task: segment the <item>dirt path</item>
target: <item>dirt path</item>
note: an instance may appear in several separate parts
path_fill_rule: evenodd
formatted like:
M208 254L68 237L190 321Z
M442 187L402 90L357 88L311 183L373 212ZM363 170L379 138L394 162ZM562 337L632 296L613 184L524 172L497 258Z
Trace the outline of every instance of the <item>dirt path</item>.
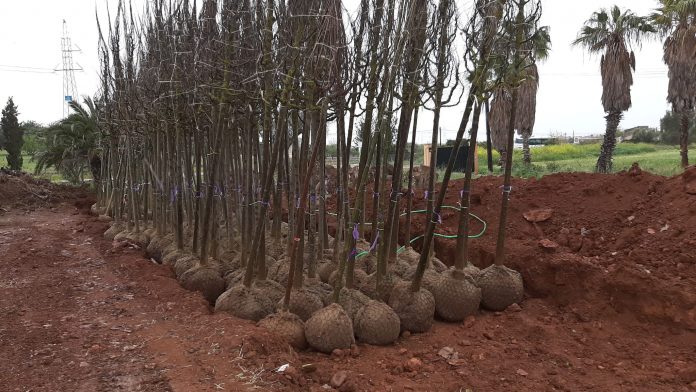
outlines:
M589 308L605 307L609 304L588 304L563 307L538 299L527 299L520 309L497 313L484 313L461 324L436 324L431 332L402 339L394 346L380 348L362 345L341 357L296 352L248 322L222 314L212 315L201 296L182 290L168 269L143 258L140 250L105 242L101 235L106 226L67 203L54 208L31 211L12 210L0 217L0 391L234 391L263 390L324 391L337 371L348 372L340 391L490 391L513 390L560 391L696 391L696 334L692 331L640 322L628 314L615 313L612 317L595 318ZM273 370L287 362L292 367L280 375ZM312 372L300 372L303 364L311 364Z

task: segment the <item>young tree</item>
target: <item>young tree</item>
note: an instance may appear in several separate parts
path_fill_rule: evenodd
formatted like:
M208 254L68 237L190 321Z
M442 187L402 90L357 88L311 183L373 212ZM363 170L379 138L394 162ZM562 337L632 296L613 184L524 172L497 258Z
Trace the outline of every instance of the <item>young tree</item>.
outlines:
M17 107L14 103L12 97L10 97L7 102L6 106L2 111L2 118L0 124L5 139L4 148L8 152L7 161L9 168L13 170L21 170L23 161L21 154L21 150L24 143L23 138L23 130L20 126L18 120L18 112Z
M635 69L635 54L627 48L632 44L640 44L645 34L655 32L654 28L643 17L639 17L629 10L622 10L617 6L613 6L610 10L602 9L594 13L585 23L573 45L583 47L591 53L597 53L604 52L601 59L601 72L603 89L602 102L606 114L606 130L600 154L596 166L596 172L607 173L611 171L612 163L612 157L616 142L616 132L624 112L631 107L631 87L633 83L633 73Z

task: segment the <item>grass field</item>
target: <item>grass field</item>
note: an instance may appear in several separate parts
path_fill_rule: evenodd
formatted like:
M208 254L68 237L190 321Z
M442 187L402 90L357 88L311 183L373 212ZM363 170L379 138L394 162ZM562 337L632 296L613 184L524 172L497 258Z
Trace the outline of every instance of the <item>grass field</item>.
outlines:
M33 174L35 170L36 166L36 162L31 160L31 156L27 155L23 155L23 166L22 171ZM57 172L52 168L40 175L36 177L49 179L53 182L58 182L63 180L63 177ZM0 167L7 167L7 152L3 150L0 150Z
M526 168L522 163L522 150L515 149L513 160L513 175L519 177L538 177L548 174L560 172L593 172L600 149L600 144L584 145L562 144L532 148L532 165ZM681 173L679 148L675 146L623 143L617 145L614 155L613 164L613 171L617 172L628 169L636 161L642 169L657 174L667 176L672 176ZM478 151L479 167L479 172L483 174L487 172L486 150L480 147ZM496 165L500 156L494 152L494 174L500 174L503 169ZM696 151L696 146L692 146L690 151Z

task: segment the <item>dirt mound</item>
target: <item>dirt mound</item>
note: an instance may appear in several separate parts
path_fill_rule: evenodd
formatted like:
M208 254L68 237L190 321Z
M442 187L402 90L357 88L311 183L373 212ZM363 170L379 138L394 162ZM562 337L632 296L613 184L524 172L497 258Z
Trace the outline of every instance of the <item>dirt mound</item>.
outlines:
M39 205L46 206L71 198L75 200L76 207L83 209L88 209L93 202L92 198L85 189L55 184L47 180L37 178L23 172L0 169L0 208L5 210L17 207Z

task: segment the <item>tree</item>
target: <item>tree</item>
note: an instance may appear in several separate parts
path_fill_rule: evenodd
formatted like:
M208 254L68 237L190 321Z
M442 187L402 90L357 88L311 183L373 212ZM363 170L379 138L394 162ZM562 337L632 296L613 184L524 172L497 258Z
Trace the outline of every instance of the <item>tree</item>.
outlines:
M551 44L551 40L548 26L543 26L534 31L524 32L529 37L522 45L522 50L529 54L525 61L522 77L523 81L519 87L518 102L515 119L515 128L523 140L523 163L527 165L531 164L531 154L529 144L529 140L533 132L536 116L536 104L539 81L539 76L537 66L537 61L542 61L548 58ZM501 164L505 156L504 150L507 143L507 127L509 122L511 93L507 88L501 86L496 90L489 116L491 120L491 128L493 145L501 152ZM505 41L513 41L515 36L514 23L509 23L504 27ZM500 69L506 66L502 60L510 57L504 53L499 53L497 58L499 63L495 65L500 74ZM502 51L509 50L510 46L502 44L497 50ZM531 27L525 26L527 30Z
M21 170L23 161L21 153L22 147L24 143L23 138L23 130L20 126L18 120L18 112L17 107L14 103L12 97L10 97L7 102L6 106L2 111L2 118L0 124L5 139L4 146L5 150L8 152L7 161L9 168L13 170Z
M667 101L671 103L673 109L680 117L680 134L679 141L681 152L681 162L683 167L689 166L688 155L689 124L696 101L696 0L660 0L661 6L651 17L657 32L666 37L664 44L664 54L663 59L669 70L668 74L669 80Z
M47 128L43 125L33 120L24 121L20 124L24 134L24 144L22 149L23 153L32 156L38 151L44 148L42 136Z
M88 98L84 102L84 106L75 101L70 103L70 107L73 112L66 118L52 125L44 131L45 146L34 154L34 158L37 162L35 172L40 173L53 166L72 183L81 183L84 178L84 174L87 170L92 173L92 178L97 182L100 178L100 161L97 151L97 142L99 134L98 117L98 107L92 99Z
M633 44L640 44L645 35L656 30L650 25L644 17L637 16L629 10L622 11L618 6L613 6L610 10L602 9L592 14L591 18L586 21L573 45L584 47L590 54L603 52L600 65L603 89L602 102L606 117L606 130L600 154L596 166L596 171L602 173L610 173L612 166L612 157L616 143L616 132L625 111L631 107L631 87L633 83L633 71L635 71L635 53L627 47Z
M680 114L672 111L667 111L664 117L660 121L660 142L665 144L674 145L680 144L680 135L682 127L681 121L682 117ZM696 116L692 114L689 119L691 125L688 131L688 143L696 143Z

